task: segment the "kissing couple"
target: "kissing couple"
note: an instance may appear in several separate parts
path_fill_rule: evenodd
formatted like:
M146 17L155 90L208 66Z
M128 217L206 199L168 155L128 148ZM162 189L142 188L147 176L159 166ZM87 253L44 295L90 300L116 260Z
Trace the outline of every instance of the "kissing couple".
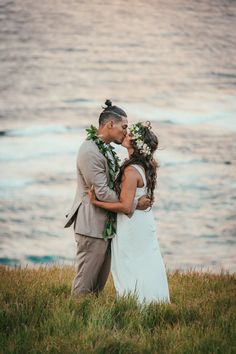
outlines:
M79 150L77 160L77 190L72 208L67 217L65 228L74 224L75 239L77 244L76 263L76 274L72 286L72 294L76 296L89 293L98 294L104 288L111 268L113 279L116 291L119 296L130 294L135 295L139 303L149 303L153 301L164 302L169 302L169 292L166 272L157 238L154 217L151 207L154 201L154 191L156 183L158 165L153 156L158 146L158 139L152 130L150 122L133 124L128 131L128 122L127 115L124 110L112 104L111 100L106 100L104 108L99 117L99 125L98 129L92 126L87 131L87 138L82 144ZM121 166L113 146L109 144L111 143L120 144L128 150L128 157Z

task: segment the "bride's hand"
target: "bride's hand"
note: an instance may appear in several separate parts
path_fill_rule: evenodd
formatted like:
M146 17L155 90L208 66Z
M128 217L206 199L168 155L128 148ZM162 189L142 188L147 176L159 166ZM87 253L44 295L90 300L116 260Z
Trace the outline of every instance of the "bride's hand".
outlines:
M88 190L88 195L91 202L92 203L94 203L96 201L96 197L93 185L89 191Z

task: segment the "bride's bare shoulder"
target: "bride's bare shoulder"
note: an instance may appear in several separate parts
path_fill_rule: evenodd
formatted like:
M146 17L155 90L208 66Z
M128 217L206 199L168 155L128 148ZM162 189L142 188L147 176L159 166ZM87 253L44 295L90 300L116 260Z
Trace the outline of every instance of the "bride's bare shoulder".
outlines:
M137 169L132 165L128 165L126 168L125 166L124 173L128 174L126 173L136 173L137 171Z
M137 169L133 166L132 165L128 165L124 170L123 175L123 177L130 177L134 179L134 178L138 180L140 178L140 174Z

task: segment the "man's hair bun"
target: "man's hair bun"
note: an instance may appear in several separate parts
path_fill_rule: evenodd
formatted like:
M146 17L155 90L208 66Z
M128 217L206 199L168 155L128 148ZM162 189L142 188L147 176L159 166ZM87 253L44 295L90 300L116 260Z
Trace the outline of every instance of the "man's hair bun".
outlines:
M127 116L126 112L122 109L114 105L113 107L112 102L112 101L108 99L105 102L106 107L105 105L104 107L102 106L103 111L101 113L99 117L99 125L104 124L105 124L106 121L112 117L113 121L114 119L118 121L122 120L122 117L127 117Z
M112 101L108 99L105 101L105 105L108 107L111 107L112 105Z

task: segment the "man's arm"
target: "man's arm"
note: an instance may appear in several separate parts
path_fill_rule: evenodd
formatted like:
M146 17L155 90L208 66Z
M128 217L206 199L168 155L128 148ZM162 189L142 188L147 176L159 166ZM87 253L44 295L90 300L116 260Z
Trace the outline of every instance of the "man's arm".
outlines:
M144 195L138 199L136 209L141 210L145 210L151 206L151 202L150 197L146 196L148 195Z
M90 150L86 152L84 150L78 157L77 164L89 189L94 185L94 190L98 199L102 201L114 202L118 201L117 194L113 190L109 188L108 183L106 172L105 162L101 156L95 151Z

